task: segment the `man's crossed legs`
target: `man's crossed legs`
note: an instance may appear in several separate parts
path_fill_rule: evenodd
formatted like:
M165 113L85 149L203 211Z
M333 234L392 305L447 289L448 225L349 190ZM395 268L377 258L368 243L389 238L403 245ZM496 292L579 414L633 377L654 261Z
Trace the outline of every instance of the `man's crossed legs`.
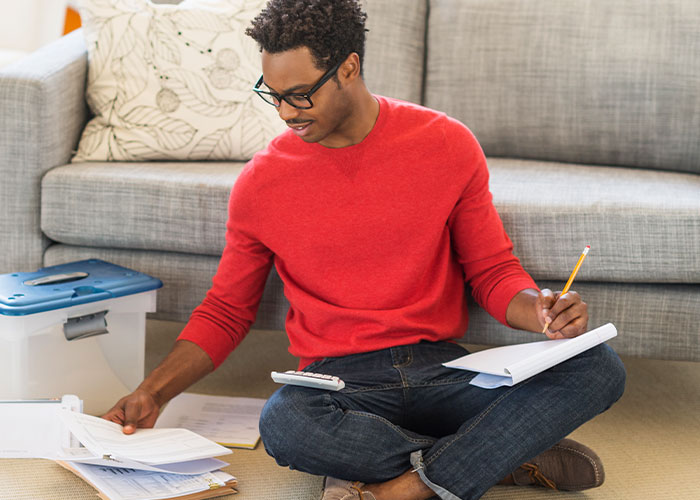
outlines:
M281 465L313 474L367 483L382 483L412 472L439 497L447 500L476 499L527 461L549 449L582 424L608 408L621 396L624 389L625 370L618 356L607 345L600 345L514 386L488 390L468 385L475 373L445 368L441 364L467 353L460 345L448 342L423 343L337 358L328 358L311 365L306 370L340 376L347 385L341 392L329 392L295 386L284 386L271 397L263 411L260 428L266 450Z

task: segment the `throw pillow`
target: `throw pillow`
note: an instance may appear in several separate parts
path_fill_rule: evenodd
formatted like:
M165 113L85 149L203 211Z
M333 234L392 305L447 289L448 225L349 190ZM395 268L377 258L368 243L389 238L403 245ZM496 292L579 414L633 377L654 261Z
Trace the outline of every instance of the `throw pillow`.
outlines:
M264 7L266 0L186 0L178 5L156 5L147 0L79 0L78 5L83 23L88 50L87 102L94 116L84 129L74 161L209 160L247 160L285 128L274 108L265 103L251 91L261 72L260 53L256 42L243 33L250 22Z

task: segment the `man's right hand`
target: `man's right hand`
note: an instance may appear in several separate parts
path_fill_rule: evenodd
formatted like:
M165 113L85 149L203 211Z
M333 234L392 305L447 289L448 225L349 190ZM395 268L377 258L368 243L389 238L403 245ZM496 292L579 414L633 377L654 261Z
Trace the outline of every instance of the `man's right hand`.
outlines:
M167 356L140 385L136 390L118 401L102 418L122 425L124 434L133 434L137 428L152 428L155 424L161 407L171 399L207 374L214 370L214 365L207 353L195 344L186 340L175 342L173 348Z
M102 418L113 422L122 425L124 434L133 434L137 428L152 428L155 424L160 408L152 394L145 390L139 388L132 393L120 399Z

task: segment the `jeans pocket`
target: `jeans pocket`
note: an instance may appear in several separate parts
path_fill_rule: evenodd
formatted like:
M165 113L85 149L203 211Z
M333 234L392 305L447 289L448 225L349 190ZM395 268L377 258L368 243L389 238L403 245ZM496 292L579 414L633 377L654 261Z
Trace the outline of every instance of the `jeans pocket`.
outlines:
M303 368L303 371L310 372L317 372L320 368L328 363L332 358L323 358L323 359L315 361Z

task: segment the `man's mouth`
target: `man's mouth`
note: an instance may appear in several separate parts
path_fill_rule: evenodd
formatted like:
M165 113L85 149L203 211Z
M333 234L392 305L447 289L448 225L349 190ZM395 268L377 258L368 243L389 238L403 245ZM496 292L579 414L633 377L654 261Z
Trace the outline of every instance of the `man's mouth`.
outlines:
M312 121L307 121L305 122L297 123L293 123L287 122L288 127L290 127L295 134L301 137L301 136L305 135L309 127L312 123Z

